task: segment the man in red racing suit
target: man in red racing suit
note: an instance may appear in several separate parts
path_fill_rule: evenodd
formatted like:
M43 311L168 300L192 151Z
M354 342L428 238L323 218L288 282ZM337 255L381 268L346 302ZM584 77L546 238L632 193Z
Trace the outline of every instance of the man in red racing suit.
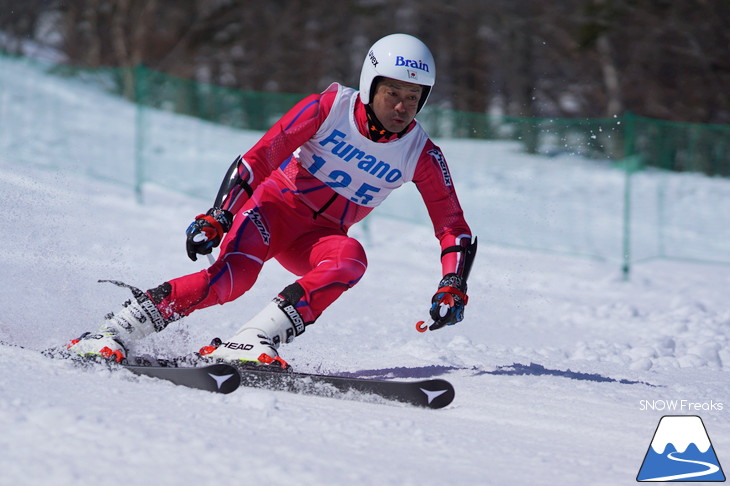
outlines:
M215 341L199 351L212 359L288 366L278 354L278 346L301 334L333 302L362 278L368 264L362 244L347 234L349 228L363 218L404 182L414 181L423 198L441 246L442 279L431 303L432 330L461 321L466 300L466 281L476 248L455 192L445 157L414 118L424 104L433 84L435 67L429 51L417 38L397 33L377 42L365 58L359 92L335 83L321 93L305 97L278 121L249 151L234 161L224 179L213 208L197 217L187 230L187 253L192 260L220 245L219 257L208 269L171 280L145 292L130 286L135 297L119 312L109 316L97 334L87 333L69 344L71 352L121 361L127 356L126 343L162 329L193 311L237 299L253 286L265 262L273 258L298 278L226 342Z

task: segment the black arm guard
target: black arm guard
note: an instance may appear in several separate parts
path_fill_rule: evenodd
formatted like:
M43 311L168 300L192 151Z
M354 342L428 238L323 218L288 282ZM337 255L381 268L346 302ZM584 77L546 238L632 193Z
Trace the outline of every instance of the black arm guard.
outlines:
M455 273L465 284L469 276L471 269L477 250L477 238L474 236L474 241L470 243L465 242L461 245L458 245L446 248L442 251L441 256L442 257L447 254L453 252L457 252L461 253L461 258L459 259L459 263Z
M222 182L213 206L214 208L229 209L243 190L249 198L253 192L251 185L253 181L253 174L245 160L239 155L233 162L227 172Z

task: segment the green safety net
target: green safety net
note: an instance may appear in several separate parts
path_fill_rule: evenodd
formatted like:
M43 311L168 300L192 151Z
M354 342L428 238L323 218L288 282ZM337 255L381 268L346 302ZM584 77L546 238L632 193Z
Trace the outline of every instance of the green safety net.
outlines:
M445 152L472 230L485 242L621 262L626 273L633 263L661 257L730 264L730 144L730 126L672 122L628 114L602 119L527 118L470 113L427 106L417 118ZM92 177L133 187L141 202L146 186L153 184L203 199L202 206L212 201L225 171L233 159L253 145L274 122L306 94L243 91L178 78L143 67L87 69L0 54L0 163L24 164L80 172ZM375 214L387 215L414 223L430 224L413 187L395 192Z

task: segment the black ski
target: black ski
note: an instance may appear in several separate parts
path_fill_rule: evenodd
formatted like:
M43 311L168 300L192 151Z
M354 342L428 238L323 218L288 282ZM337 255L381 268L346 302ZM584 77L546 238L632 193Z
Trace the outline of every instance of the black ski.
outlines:
M225 364L207 364L191 357L185 357L168 360L144 356L130 358L130 364L118 365L110 362L72 357L62 348L45 350L40 353L50 358L70 359L81 366L105 365L113 368L122 367L136 374L167 380L177 385L219 393L231 393L241 386L262 388L317 396L373 402L391 401L435 409L446 407L454 400L455 392L451 383L442 379L430 379L415 381L389 380L296 372L269 367L248 367ZM0 341L0 344L25 349L21 346Z
M241 386L257 387L311 395L367 401L381 402L385 400L405 403L412 405L436 409L445 407L453 401L455 394L454 388L448 381L441 379L432 379L416 381L402 381L346 377L264 369L252 369L244 368L239 370L241 374Z
M126 368L135 373L164 379L179 385L216 392L229 393L241 386L252 387L303 394L352 400L377 402L392 401L434 409L443 408L453 401L455 394L454 388L448 381L441 379L431 379L416 381L407 381L357 378L296 372L274 368L234 366L226 364L219 364L196 367L165 360L158 360L158 366L149 357L137 359L131 358L132 362L145 363L141 365L125 365Z
M234 367L224 364L213 364L199 367L175 367L153 366L123 365L126 369L136 374L167 380L177 385L225 394L235 391L241 385L241 378L239 373Z

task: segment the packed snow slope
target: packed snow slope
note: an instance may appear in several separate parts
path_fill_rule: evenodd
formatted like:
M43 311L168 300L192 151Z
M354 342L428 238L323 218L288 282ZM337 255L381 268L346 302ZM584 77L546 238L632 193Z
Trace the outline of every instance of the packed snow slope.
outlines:
M190 262L184 250L184 228L210 204L150 185L144 206L136 203L131 189L67 170L35 168L0 153L0 199L5 227L0 263L0 341L26 347L0 346L0 485L125 483L139 485L211 484L382 485L631 485L634 481L662 415L701 415L721 465L730 463L729 379L730 357L730 310L727 305L728 267L660 261L637 265L626 283L615 263L518 250L482 243L469 283L470 300L463 323L425 335L415 332L415 321L424 318L439 276L438 247L430 228L388 218L371 218L367 233L362 225L350 233L365 243L370 265L364 279L330 308L305 334L279 351L298 370L320 372L349 372L403 379L434 375L451 380L457 391L453 405L438 411L247 389L223 397L99 367L81 370L69 362L45 358L37 352L99 327L105 313L118 310L128 292L97 279L118 279L143 288L204 268L206 259ZM236 302L198 312L134 346L133 352L172 355L194 351L216 336L227 337L294 278L272 261L266 266L255 288ZM506 155L528 168L536 159L520 155L514 147L482 141L477 149L487 159ZM465 189L464 206L477 222L474 231L488 243L491 229L478 212L483 201ZM599 187L607 176L606 168L574 160L587 186ZM475 142L443 144L454 170L474 150ZM570 191L554 186L554 196L580 212L581 199L569 200ZM481 192L514 190L514 199L530 199L518 186L495 185ZM101 137L108 152L117 153L113 137ZM96 136L86 135L89 151L98 149ZM468 189L478 178L462 183Z

